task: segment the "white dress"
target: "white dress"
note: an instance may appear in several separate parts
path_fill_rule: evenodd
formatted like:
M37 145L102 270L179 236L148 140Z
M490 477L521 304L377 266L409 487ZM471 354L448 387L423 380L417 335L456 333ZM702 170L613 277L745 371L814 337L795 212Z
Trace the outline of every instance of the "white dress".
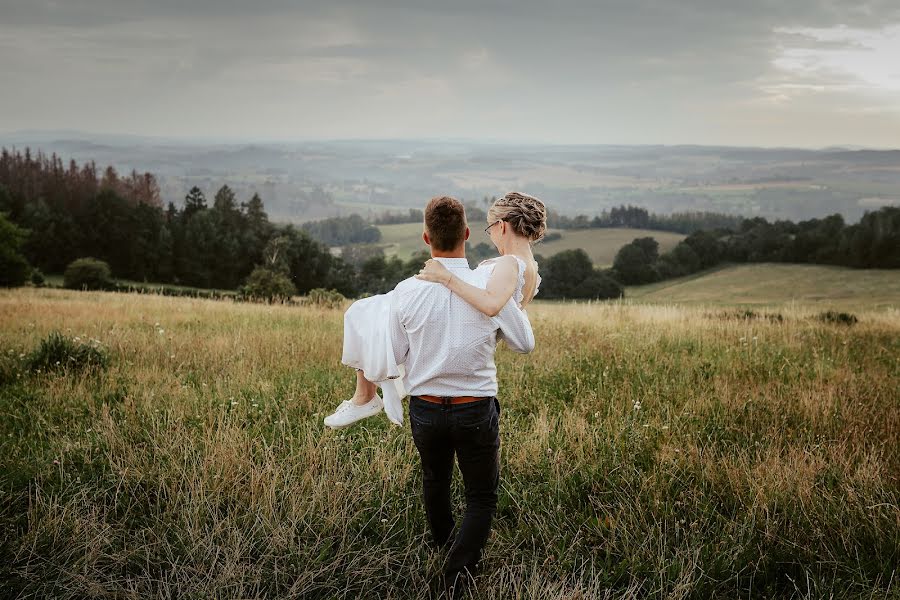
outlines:
M403 414L402 399L406 396L403 365L396 364L389 328L392 291L355 301L344 314L344 331L342 363L362 371L366 379L381 388L385 411L390 421L398 425L403 425ZM523 299L524 275L526 266L524 261L516 257L519 264L518 280L512 297L520 307ZM487 281L496 264L497 258L484 261L477 267L476 271L482 270ZM535 294L540 284L539 274Z

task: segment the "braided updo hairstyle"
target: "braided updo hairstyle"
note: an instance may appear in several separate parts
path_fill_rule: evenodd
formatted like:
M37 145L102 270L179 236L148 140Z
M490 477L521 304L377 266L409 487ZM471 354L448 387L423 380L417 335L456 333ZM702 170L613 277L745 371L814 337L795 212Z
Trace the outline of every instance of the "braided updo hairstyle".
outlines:
M538 198L517 192L510 192L503 197L495 201L488 211L488 219L490 223L499 220L507 222L516 233L529 239L532 243L541 240L544 236L546 229L547 215L545 205Z

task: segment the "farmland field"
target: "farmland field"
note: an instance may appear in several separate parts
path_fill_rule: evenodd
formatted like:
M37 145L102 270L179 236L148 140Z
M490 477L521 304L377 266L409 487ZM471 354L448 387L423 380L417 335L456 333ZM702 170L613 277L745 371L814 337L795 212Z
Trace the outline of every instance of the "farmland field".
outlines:
M622 246L639 237L652 237L659 242L661 253L670 249L686 236L676 233L652 230L621 228L604 229L558 230L562 235L562 239L548 242L541 242L535 245L534 253L549 257L561 251L577 248L583 248L597 267L611 266L615 255ZM386 225L378 226L382 233L382 244L386 246L385 253L390 256L395 255L405 259L415 252L426 248L421 238L422 225L418 223ZM491 243L488 237L477 224L472 224L470 242L473 246L481 242Z
M16 598L227 598L425 598L443 556L429 548L420 496L421 474L409 429L390 426L382 414L339 433L324 429L320 419L352 391L352 372L339 364L343 311L153 296L24 288L0 293L0 596ZM826 304L770 306L755 319L732 307L705 304L535 303L530 309L538 346L528 357L500 350L502 469L498 512L479 582L478 598L898 598L900 546L900 313L860 299L853 311L859 322L848 326L817 319ZM29 369L32 352L55 330L75 345L90 343L109 355L107 370ZM462 501L458 479L454 488L457 506Z

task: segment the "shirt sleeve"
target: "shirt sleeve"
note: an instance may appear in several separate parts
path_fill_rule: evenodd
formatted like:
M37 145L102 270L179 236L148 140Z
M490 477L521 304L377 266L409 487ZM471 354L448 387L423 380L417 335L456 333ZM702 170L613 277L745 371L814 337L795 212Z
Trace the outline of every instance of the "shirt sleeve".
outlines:
M409 338L403 323L402 305L400 294L395 290L391 295L391 300L389 320L390 335L395 361L397 365L405 364L409 351Z
M531 353L535 346L534 334L527 313L519 309L512 298L492 320L499 327L498 338L505 341L512 350L518 353Z

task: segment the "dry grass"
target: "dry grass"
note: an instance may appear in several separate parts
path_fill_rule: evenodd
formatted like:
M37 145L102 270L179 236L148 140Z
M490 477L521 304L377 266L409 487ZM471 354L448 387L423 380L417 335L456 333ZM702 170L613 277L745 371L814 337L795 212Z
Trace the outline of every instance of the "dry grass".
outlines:
M340 365L341 311L145 296L24 289L0 292L0 348L4 361L0 403L0 579L4 596L30 598L313 597L425 598L442 556L428 549L416 452L407 432L378 417L341 433L324 430L320 418L351 392L354 378ZM502 407L502 476L500 505L478 590L482 598L897 597L900 556L900 314L895 310L856 313L861 321L852 327L821 323L815 306L792 305L778 309L783 320L738 318L732 309L668 305L536 303L530 310L539 343L533 355L498 354ZM25 373L19 359L53 330L99 340L113 359L104 375Z

